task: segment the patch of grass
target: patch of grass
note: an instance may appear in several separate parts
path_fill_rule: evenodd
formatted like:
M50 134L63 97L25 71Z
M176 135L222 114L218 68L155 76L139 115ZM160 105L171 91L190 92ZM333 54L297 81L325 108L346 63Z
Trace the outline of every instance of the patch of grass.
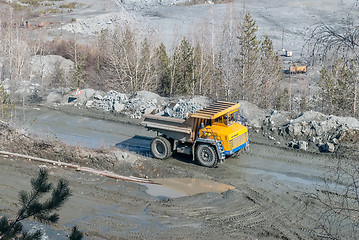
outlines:
M40 6L40 4L44 1L46 0L21 0L18 2L21 2L23 4L27 4L27 5L36 7Z
M19 12L30 9L28 7L28 6L20 4L16 3L18 2L13 2L11 5L11 6L14 10L15 12Z
M60 5L59 8L64 8L73 9L77 7L78 3L74 2L70 2L70 3Z
M49 14L54 14L59 13L59 10L55 8L50 8L46 9L39 12L44 15Z
M29 11L29 17L34 17L32 18L37 17L38 17L42 14L39 12L35 12Z
M46 7L50 6L54 6L56 4L54 3L47 2L42 5L44 6L48 6Z

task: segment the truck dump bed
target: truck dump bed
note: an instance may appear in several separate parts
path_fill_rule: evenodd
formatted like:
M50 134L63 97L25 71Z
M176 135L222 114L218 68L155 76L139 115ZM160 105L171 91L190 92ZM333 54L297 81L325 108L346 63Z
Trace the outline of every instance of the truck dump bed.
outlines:
M178 119L174 118L155 115L149 114L145 114L144 116L143 114L144 120L142 124L144 124L147 129L157 131L162 133L177 140L186 141L186 142L190 140L192 135L192 126L185 123L186 121L183 119Z

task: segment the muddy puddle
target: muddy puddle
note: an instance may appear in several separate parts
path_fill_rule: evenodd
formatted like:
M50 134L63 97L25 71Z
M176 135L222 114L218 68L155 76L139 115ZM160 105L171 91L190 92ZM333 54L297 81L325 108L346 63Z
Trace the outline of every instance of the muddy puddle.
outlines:
M156 197L163 198L175 198L194 195L199 193L212 192L221 193L226 191L230 189L234 189L234 186L229 185L217 182L207 179L182 178L159 178L157 179L152 179L156 184L140 184L147 187L146 193Z

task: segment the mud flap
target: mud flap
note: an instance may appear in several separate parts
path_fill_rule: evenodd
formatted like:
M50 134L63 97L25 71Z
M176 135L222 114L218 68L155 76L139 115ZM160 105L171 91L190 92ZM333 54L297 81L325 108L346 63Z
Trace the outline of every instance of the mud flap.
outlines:
M192 156L193 156L192 160L195 161L195 149L197 141L194 141L193 145L192 146Z

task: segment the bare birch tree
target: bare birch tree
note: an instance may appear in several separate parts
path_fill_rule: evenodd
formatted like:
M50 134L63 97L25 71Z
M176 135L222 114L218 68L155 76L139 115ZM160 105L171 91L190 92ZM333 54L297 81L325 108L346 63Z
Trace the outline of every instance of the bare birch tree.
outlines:
M219 55L220 55L219 67L221 74L222 79L225 98L227 101L232 100L238 98L236 94L238 90L238 81L237 84L234 81L237 75L239 75L238 70L238 57L236 53L239 51L238 33L238 29L242 29L241 28L240 16L237 16L233 8L233 2L227 10L227 16L223 25L223 31L221 41L219 45L220 51Z
M311 202L315 204L317 213L317 219L311 230L311 234L314 239L357 239L359 232L359 168L356 160L352 159L345 159L338 162L337 167L328 173L325 177L324 182L325 182L324 186L318 186L316 193L309 195Z
M260 45L260 63L258 67L260 72L258 77L260 82L259 83L259 87L257 91L257 98L255 102L261 107L266 109L274 107L276 101L280 94L280 84L282 80L283 76L283 70L282 63L280 62L278 54L273 51L273 44L271 39L266 35Z
M314 61L318 61L329 68L337 64L337 60L342 61L344 65L352 67L347 68L347 74L352 74L352 79L347 78L348 81L346 85L351 89L352 93L350 94L351 110L351 115L355 117L358 116L358 93L359 75L354 73L359 71L358 58L359 60L359 25L357 25L357 16L349 13L346 19L345 19L336 25L330 25L323 23L319 24L313 29L312 33L309 37L308 44L310 47L310 52ZM328 101L328 99L323 99L323 101ZM331 76L335 78L335 75ZM330 73L330 71L325 73Z
M113 33L102 33L105 35L100 40L106 43L100 43L104 47L106 52L105 67L106 71L108 71L111 80L108 81L109 87L127 93L132 93L139 90L154 90L156 86L157 77L157 72L155 66L157 54L157 48L154 44L153 40L147 37L143 38L127 25L123 29L118 29Z

